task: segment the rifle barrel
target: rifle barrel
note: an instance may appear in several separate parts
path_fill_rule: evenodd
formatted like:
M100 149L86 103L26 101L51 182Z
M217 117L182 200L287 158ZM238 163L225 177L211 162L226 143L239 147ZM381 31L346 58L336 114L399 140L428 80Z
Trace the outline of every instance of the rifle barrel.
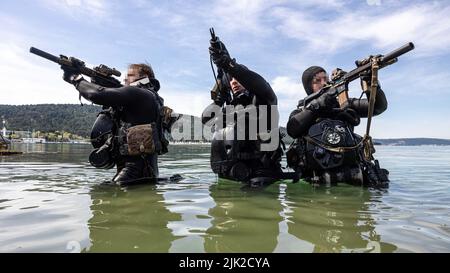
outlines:
M346 85L352 81L360 77L361 73L368 71L370 71L372 64L371 62L356 61L357 67L342 76L342 77L331 83L333 87L340 86L344 84ZM414 43L410 42L383 56L380 61L380 69L387 65L392 64L391 61L396 60L396 58L414 49L415 48ZM304 105L308 104L311 100L315 99L322 95L326 89L322 89L320 92L314 93L308 96L304 100ZM362 65L358 65L358 63L365 63Z
M409 42L401 47L385 55L381 60L381 64L383 64L406 53L414 49L415 47L413 43L411 42Z
M31 47L30 50L30 52L44 58L56 63L59 63L60 59L60 58L51 54L41 50L34 47Z
M415 45L411 42L408 43L389 53L385 55L381 58L380 63L382 66L388 63L392 60L414 49ZM342 80L350 82L358 78L362 72L366 71L371 68L371 64L370 62L358 67L344 75L342 78Z

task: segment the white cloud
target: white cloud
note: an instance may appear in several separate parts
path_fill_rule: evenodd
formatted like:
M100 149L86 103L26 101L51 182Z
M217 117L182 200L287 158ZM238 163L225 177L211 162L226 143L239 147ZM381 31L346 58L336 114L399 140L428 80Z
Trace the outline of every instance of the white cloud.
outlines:
M64 103L78 103L78 93L74 87L62 80L62 71L57 64L53 63L30 54L28 49L12 43L0 43L0 73L2 80L2 86L0 90L0 103L17 104ZM189 114L200 116L203 110L211 101L206 91L205 94L192 90L184 90L178 86L163 85L160 94L165 99L165 104L174 109L178 113ZM121 71L123 76L125 71ZM182 73L189 73L185 71Z
M256 35L266 35L270 30L270 28L265 27L262 22L264 18L265 12L277 3L277 1L249 0L219 0L214 5L215 8L212 11L212 16L217 18L219 22L223 22L221 28L228 32L243 32L252 33ZM279 1L280 3L286 1Z
M142 52L131 52L130 46L136 43L132 40L126 40L124 31L140 40L159 45L151 47L151 55L155 50L168 59L155 64L162 85L161 94L167 104L178 112L200 116L201 112L210 102L208 91L210 87L204 78L211 78L207 54L208 27L215 26L219 36L227 45L233 57L267 77L279 98L280 124L284 126L288 115L296 107L298 100L306 96L301 84L301 74L309 65L320 65L329 70L340 64L341 60L349 58L350 52L376 48L381 54L410 40L418 47L404 59L394 66L381 72L382 82L387 91L389 101L394 102L404 95L439 94L444 102L450 89L446 80L450 75L435 59L424 57L448 54L450 46L449 21L450 7L430 2L408 6L396 4L392 6L384 1L377 11L368 6L368 10L356 9L352 11L346 1L232 1L218 1L198 4L191 2L179 2L175 5L151 1L135 0L131 3L120 4L124 12L119 12L114 2L98 1L88 3L82 0L64 1L43 0L46 7L77 19L70 23L75 27L80 20L91 20L93 15L99 20L108 20L112 17L119 26L116 38L116 47L124 48L124 55L114 55L111 64L123 63L123 57L134 59ZM4 39L0 44L0 75L3 86L0 93L0 103L17 104L40 103L78 103L78 94L74 88L61 80L62 72L57 65L28 53L28 48L31 44L51 51L77 55L83 57L79 50L66 47L75 44L68 38L61 43L61 38L52 30L44 32L22 18L0 13L0 22L4 27L0 32ZM130 28L129 13L147 14L153 28ZM407 117L395 115L391 117L393 125L379 134L383 137L394 133L395 124ZM101 49L102 40L96 47L101 53L85 58L92 60L106 52ZM391 104L397 112L407 106ZM327 17L321 12L335 10ZM421 133L416 130L409 128L413 133ZM444 55L443 63L449 58ZM90 37L95 44L96 37ZM352 65L349 61L342 65ZM152 33L141 32L145 29ZM382 115L380 121L387 115Z
M380 76L383 86L389 86L389 93L393 93L397 95L406 96L425 96L438 99L441 96L449 97L450 93L450 84L447 79L450 79L450 71L445 70L431 69L430 66L420 66L421 62L417 62L416 65L410 66L414 68L406 71L402 70L394 73L384 73Z
M450 13L450 8L444 4L431 1L420 5L411 5L404 7L397 5L393 5L392 9L367 9L363 8L355 10L348 1L328 0L313 1L309 0L299 2L287 0L274 1L252 0L220 0L200 5L185 2L172 5L165 3L146 2L141 0L135 0L129 4L140 10L147 10L149 16L157 17L162 25L175 31L173 40L187 46L204 37L198 33L200 27L206 28L215 24L226 37L234 37L234 42L239 40L236 34L248 34L247 39L242 39L241 43L245 45L249 38L268 39L274 35L282 34L286 37L306 41L310 49L330 54L337 50L358 46L361 42L370 43L379 48L387 49L399 46L408 41L414 41L417 45L416 54L429 55L435 55L442 51L448 52L450 45L450 18L446 15ZM61 11L73 18L90 21L110 20L117 8L115 2L103 0L42 0L47 7ZM115 16L114 20L118 25L125 17ZM332 10L335 12L324 15L326 10ZM186 38L193 35L196 37Z
M96 21L107 19L112 16L112 10L111 1L101 0L41 0L41 3L48 8L62 12L67 15L75 19L80 20L89 20L86 22L98 22Z
M276 93L278 95L282 95L286 97L292 98L293 97L298 97L301 95L306 95L306 94L301 83L297 80L286 76L278 76L272 80L271 86Z
M2 86L0 92L0 102L10 104L22 104L55 103L76 103L78 99L78 92L71 86L62 80L62 72L56 64L52 63L33 55L28 52L28 48L12 43L1 42L0 45L0 71Z
M330 9L335 10L341 8L343 8L348 1L342 0L303 0L301 1L291 1L292 3L297 4L303 7L313 8L324 9Z
M278 108L280 115L280 126L286 126L289 114L296 108L299 100L306 96L306 93L301 83L296 79L290 77L284 76L279 76L272 79L271 86L277 96L278 100Z
M359 10L343 13L329 19L325 16L317 16L302 10L296 10L280 7L273 10L272 15L280 21L277 28L288 37L307 42L310 48L332 54L337 50L356 46L363 42L373 42L373 45L383 49L397 47L411 40L417 44L416 54L427 55L437 55L441 53L448 53L450 46L450 16L450 7L431 2L416 6L414 5L389 12L374 15L364 10Z
M193 115L199 117L200 117L204 109L212 102L210 98L208 93L202 93L191 90L182 90L173 87L167 86L168 87L163 87L159 93L164 99L164 104L173 109L176 113Z
M48 61L37 56L31 55L27 48L11 43L0 43L0 71L2 86L0 90L0 103L17 104L64 103L78 103L78 93L74 87L62 80L62 71L57 64ZM209 96L206 91L205 94L192 90L184 90L178 86L163 85L160 94L165 100L165 104L173 108L178 113L189 114L200 116L204 108L211 103ZM184 71L181 73L188 73L188 71ZM123 76L125 71L121 71Z

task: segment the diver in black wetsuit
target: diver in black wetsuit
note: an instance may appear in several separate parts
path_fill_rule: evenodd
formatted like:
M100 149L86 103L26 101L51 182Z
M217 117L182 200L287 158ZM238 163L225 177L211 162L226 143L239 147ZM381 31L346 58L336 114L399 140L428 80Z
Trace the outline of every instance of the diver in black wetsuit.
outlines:
M291 113L287 126L287 132L291 137L296 138L305 135L307 131L316 120L318 118L330 117L333 114L330 109L339 107L338 101L333 97L323 96L314 101L304 109L303 107L303 100L300 100L298 104L299 107ZM308 95L319 91L329 80L325 70L321 67L317 66L313 66L304 71L302 78L302 82L305 90ZM367 118L368 110L369 91L365 91L366 98L357 99L352 97L348 101L347 110L345 113L347 122L356 127L360 121L360 117ZM374 115L378 115L384 112L387 108L388 104L383 90L380 88L378 89L374 108ZM362 79L365 81L370 81L370 77L367 76Z
M349 98L345 105L341 109L336 97L325 94L305 105L304 100L300 100L296 109L290 115L287 125L287 132L295 141L287 153L288 165L296 170L307 180L322 183L328 183L347 182L353 184L358 184L384 186L388 181L388 171L379 167L375 159L375 164L361 160L362 149L349 149L344 152L337 152L329 146L354 147L362 138L353 132L355 126L359 125L361 117L367 117L369 104L370 93L367 87L371 85L371 75L363 75L360 80L366 98ZM313 66L304 71L301 79L305 90L308 95L320 91L329 80L325 70L318 66ZM378 86L373 115L379 115L387 109L387 102L386 97L382 89Z
M277 97L269 84L263 77L231 59L223 42L211 40L210 54L213 62L217 65L220 73L220 89L232 92L232 97L227 101L224 95L217 97L212 104L207 107L202 115L202 121L204 125L213 119L216 123L211 148L211 166L213 171L221 177L249 183L253 187L260 186L271 183L280 178L282 173L280 163L282 154L282 150L280 146L278 124ZM239 119L244 120L248 126L241 130L237 124ZM251 122L257 123L258 133L250 131ZM245 116L243 108L248 109L252 108L256 111ZM266 150L261 147L269 140L270 144ZM227 123L227 116L235 116L231 121ZM262 108L267 109L267 116L262 113ZM222 110L218 114L211 109L218 109ZM227 112L230 106L234 106L233 111ZM262 131L260 126L267 126ZM244 137L239 139L239 132ZM260 137L265 134L264 138Z
M142 182L155 181L158 176L158 170L157 157L165 150L165 141L162 135L161 114L163 107L163 100L157 93L160 86L151 67L145 64L133 64L129 67L127 76L125 80L125 86L117 88L109 88L86 81L77 72L66 67L61 67L64 71L63 79L74 85L84 98L96 104L103 105L106 110L107 117L103 116L98 118L93 128L105 126L103 123L108 123L106 127L110 126L110 138L106 144L100 143L111 153L112 163L111 167L117 164L117 172L112 181L118 184L127 185ZM97 150L91 154L90 161L94 158L100 154Z

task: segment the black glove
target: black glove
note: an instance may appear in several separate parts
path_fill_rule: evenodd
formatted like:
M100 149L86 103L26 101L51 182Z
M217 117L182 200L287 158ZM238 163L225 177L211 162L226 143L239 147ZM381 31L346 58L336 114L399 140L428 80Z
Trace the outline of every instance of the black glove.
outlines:
M217 94L215 98L214 97L214 101L217 105L221 106L228 101L228 102L231 101L230 96L229 94L223 92L226 92L224 91L220 92L217 92Z
M228 67L231 60L231 58L224 44L220 41L210 40L210 44L209 51L211 57L214 63L220 68L227 70Z
M372 71L370 70L366 70L360 74L361 85L363 88L363 82L366 82L369 87L371 86L372 76ZM375 57L377 58L381 58L384 56L382 55L374 55L376 56L371 55L361 62L366 63L371 59Z
M337 68L333 70L331 75L331 79L334 80L341 77L346 74L347 74L347 72L339 68Z
M346 122L352 126L356 126L360 124L360 118L356 111L351 108L347 108L343 110L336 115L336 118L345 122Z
M63 76L63 80L71 84L75 84L83 79L80 75L81 75L79 71L71 67L62 65L61 68L64 72Z
M371 71L367 71L360 74L360 76L361 82L366 81L369 86L371 85L372 75Z
M320 96L319 98L315 99L309 103L306 107L306 109L319 113L320 112L324 112L333 108L337 101L335 95L334 96L331 92L327 92Z
M361 87L366 94L367 96L369 92L370 94L370 89L372 82L372 75L371 71L369 71L362 73L360 76L361 83ZM381 82L377 81L378 86L378 90L382 89L381 88L380 83Z
M228 50L226 48L225 44L219 40L218 39L214 40L211 39L210 41L210 45L209 49L211 54L211 49L215 50L219 50L222 51L228 55L229 55Z

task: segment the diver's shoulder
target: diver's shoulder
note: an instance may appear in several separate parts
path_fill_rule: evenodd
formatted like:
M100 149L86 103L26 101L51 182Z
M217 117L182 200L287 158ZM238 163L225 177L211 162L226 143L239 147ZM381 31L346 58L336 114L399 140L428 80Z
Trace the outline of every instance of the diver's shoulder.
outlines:
M304 99L300 99L297 104L297 109L301 109L304 105L304 101L306 101Z
M140 94L144 96L153 97L157 96L156 95L156 92L150 89L144 87L136 86L125 86L124 88L123 86L123 91L128 92L132 94Z

